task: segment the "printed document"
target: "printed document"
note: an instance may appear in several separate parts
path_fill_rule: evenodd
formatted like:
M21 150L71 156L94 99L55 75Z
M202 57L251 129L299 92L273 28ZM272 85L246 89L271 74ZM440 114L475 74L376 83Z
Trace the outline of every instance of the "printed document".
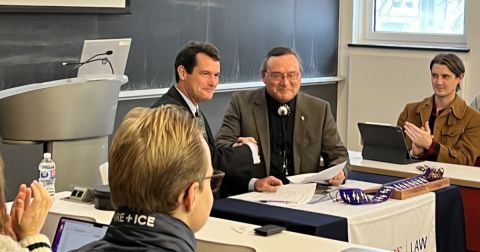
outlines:
M282 204L305 204L312 200L315 192L316 186L314 182L309 184L289 184L280 186L276 192L253 192L232 196L231 198L249 201L265 203Z
M327 183L327 181L340 173L345 166L346 165L346 161L342 163L329 168L317 173L309 173L291 176L287 177L288 180L292 183L298 184L313 183Z

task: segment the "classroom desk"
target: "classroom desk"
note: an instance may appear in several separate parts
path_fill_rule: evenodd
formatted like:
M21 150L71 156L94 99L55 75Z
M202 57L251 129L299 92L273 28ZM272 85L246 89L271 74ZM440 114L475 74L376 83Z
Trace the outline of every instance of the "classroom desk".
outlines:
M436 237L437 251L465 251L466 246L465 241L465 231L463 206L460 189L456 186L449 186L451 187L442 189L436 192L435 209ZM401 179L400 177L395 177L383 175L364 173L353 171L349 173L349 178L359 180L382 184Z
M215 201L212 211L211 216L261 225L270 224L275 224L287 227L287 230L313 235L357 243L355 240L348 240L347 219L342 217L294 209L227 198ZM458 187L451 186L435 192L435 201L437 216L441 216L441 218L435 218L436 226L436 231L433 240L436 240L437 251L465 251L465 238L463 234L463 213L461 208L462 204L458 196L460 195ZM389 232L394 232L394 227L380 227ZM410 249L411 243L404 244L397 244L402 247ZM407 227L412 222L407 222L403 227ZM392 218L398 218L393 214L392 212ZM357 206L350 206L353 209ZM372 246L372 244L362 243L365 244Z
M60 198L64 198L70 195L70 191L63 191L55 194L54 201L52 206L48 214L44 225L41 231L44 235L45 234L52 242L55 235L55 233L60 217L68 217L90 221L105 224L110 224L112 218L113 218L114 211L106 211L95 209L93 204L81 203L63 200Z
M70 201L63 200L62 198L69 196L71 192L67 191L56 193L53 199L53 203L51 208L47 216L44 224L42 228L40 233L46 235L49 240L53 241L59 220L62 217L67 217L89 221L105 224L109 225L113 217L114 213L113 211L106 211L95 209L93 203L82 203ZM12 203L12 202L9 202L5 205L7 206L7 210L9 213Z
M450 178L451 184L460 186L461 197L463 201L466 244L468 250L476 251L480 251L480 227L480 167L469 166L427 161L411 164L402 165L376 161L368 160L364 160L361 155L361 152L349 151L351 167L353 171L375 174L393 176L404 178L419 174L415 166L425 164L434 167L443 167L445 172L443 176Z
M202 252L226 251L233 252L268 251L316 251L318 247L325 251L380 252L385 250L376 249L364 246L328 239L317 237L286 231L269 237L265 237L254 235L253 230L257 226L245 223L230 221L209 217L205 225L200 231L195 234L197 241L197 251ZM53 239L59 219L64 216L79 219L87 220L105 224L110 224L114 212L98 210L94 208L93 204L86 204L62 200L60 199L68 196L71 192L60 192L55 195L54 202L43 227L41 233L45 234L52 241ZM10 201L8 207L12 206Z
M347 222L346 218L304 211L294 210L287 208L274 206L227 198L214 201L214 205L210 216L227 219L259 225L274 224L280 225L285 227L291 231L333 239L341 241L348 241Z
M253 229L259 226L250 224L210 217L205 225L200 231L195 234L197 241L197 251L219 252L228 251L230 252L271 251L341 251L374 252L387 251L339 241L306 235L294 232L284 231L278 234L266 237L255 235Z
M451 185L458 185L463 187L467 187L480 189L480 167L451 164L438 162L426 161L409 164L396 164L370 160L364 160L361 155L361 152L349 151L350 163L353 171L378 174L405 178L417 175L421 172L415 166L422 165L426 165L434 167L443 167L445 172L444 177L450 178Z

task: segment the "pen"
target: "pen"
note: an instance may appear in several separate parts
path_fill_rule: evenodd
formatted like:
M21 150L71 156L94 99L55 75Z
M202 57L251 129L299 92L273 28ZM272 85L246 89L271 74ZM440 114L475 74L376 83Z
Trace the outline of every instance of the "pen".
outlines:
M261 200L258 202L265 203L276 203L291 204L295 204L298 202L294 201L290 201L278 200Z

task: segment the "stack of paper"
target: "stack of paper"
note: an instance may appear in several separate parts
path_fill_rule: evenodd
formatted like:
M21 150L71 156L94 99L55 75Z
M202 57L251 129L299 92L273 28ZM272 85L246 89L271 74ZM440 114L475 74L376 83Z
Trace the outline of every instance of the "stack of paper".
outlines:
M291 184L279 186L277 192L252 192L234 196L230 197L232 198L239 199L249 201L266 203L283 204L305 204L312 200L315 192L316 184L312 183L308 184Z
M309 173L292 176L287 177L288 180L292 183L298 184L313 183L328 183L328 179L329 180L337 175L342 171L346 164L346 162L342 163L334 166L317 173Z

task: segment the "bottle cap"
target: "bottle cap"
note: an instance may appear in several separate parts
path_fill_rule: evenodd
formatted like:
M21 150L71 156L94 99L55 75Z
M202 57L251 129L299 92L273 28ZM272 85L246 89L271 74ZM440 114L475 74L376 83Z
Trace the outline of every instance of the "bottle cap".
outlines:
M43 157L46 158L51 158L51 153L44 153Z

